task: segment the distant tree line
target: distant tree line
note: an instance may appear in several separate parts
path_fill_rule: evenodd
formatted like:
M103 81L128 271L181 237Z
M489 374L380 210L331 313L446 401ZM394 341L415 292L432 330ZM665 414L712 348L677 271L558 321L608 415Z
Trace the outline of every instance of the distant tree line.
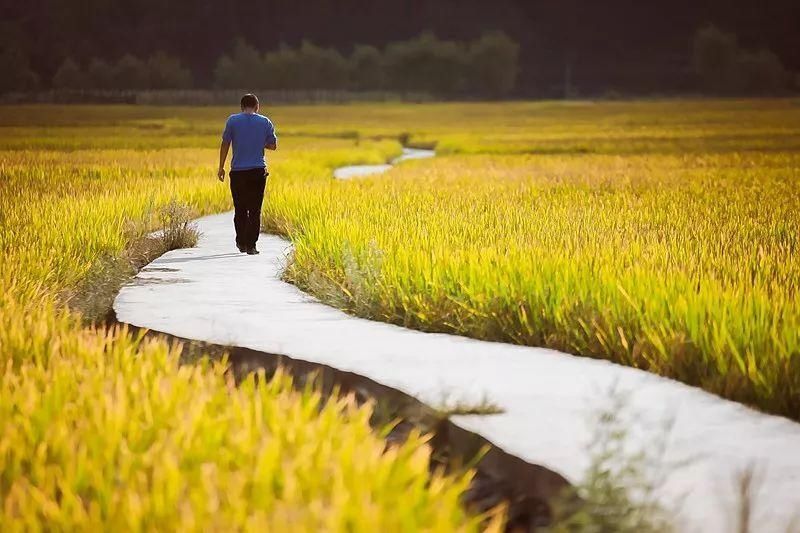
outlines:
M127 54L112 61L96 57L79 62L69 57L63 59L54 74L45 78L39 74L19 47L10 42L0 50L0 93L48 88L85 91L207 88L210 84L219 89L244 89L366 91L425 93L435 97L474 97L499 98L526 92L515 92L520 69L519 44L501 32L489 32L471 41L442 40L427 32L409 40L392 42L382 47L356 45L344 53L334 47L321 47L307 40L296 46L281 45L274 49L262 51L242 40L236 41L230 51L218 58L213 68L193 73L178 57L161 52L142 58ZM696 31L692 40L690 60L685 63L695 78L685 89L717 95L761 95L780 94L800 89L800 76L786 68L777 55L765 48L753 49L740 45L735 35L713 26L705 26Z
M749 50L740 46L734 34L725 32L714 26L707 26L697 31L692 44L692 66L700 81L701 87L707 93L722 95L748 95L779 94L788 90L794 85L800 89L800 75L790 73L784 66L776 54L767 49Z
M493 32L467 43L439 40L430 32L411 40L391 43L383 49L365 45L356 45L350 54L345 56L335 49L319 47L308 41L295 48L283 45L275 51L260 52L243 41L237 42L231 55L225 55L220 58L214 71L214 83L219 88L309 89L391 90L401 92L422 92L440 96L474 95L489 97L504 97L514 89L518 71L518 45L502 33Z
M131 55L125 55L113 64L94 57L84 68L70 58L65 59L54 75L52 82L53 88L77 90L85 89L102 90L114 89L122 90L167 89L183 89L192 87L192 74L178 59L160 52L143 61Z
M429 32L407 41L390 43L383 49L365 45L356 45L348 56L335 49L319 47L308 41L295 48L283 45L277 50L262 52L242 41L236 42L231 54L220 57L213 71L214 86L223 89L331 89L335 90L417 92L441 96L480 96L496 98L506 96L514 89L518 72L518 45L503 33L492 31L470 42L441 41ZM111 90L184 89L192 87L193 74L176 58L159 52L145 60L127 54L113 63L95 57L84 66L67 57L53 76L51 86L56 89L79 90ZM21 58L6 59L12 77L1 90L31 90L41 87L41 80ZM4 59L0 55L0 68Z
M676 2L672 0L633 1L629 0L584 1L478 0L304 0L296 3L279 0L166 0L34 0L20 1L0 0L0 91L27 91L32 88L49 89L58 68L69 56L85 70L95 56L113 64L127 53L144 60L160 50L179 59L191 72L195 89L213 88L215 67L223 51L233 58L233 46L238 37L262 52L278 50L284 42L297 49L305 38L350 57L355 43L377 46L383 54L388 43L405 40L430 28L440 39L468 42L487 30L501 30L519 45L519 72L513 97L547 98L602 95L615 91L622 96L699 92L701 79L692 70L688 49L698 27L711 23L738 36L746 49L769 48L792 73L800 69L800 0L711 0Z

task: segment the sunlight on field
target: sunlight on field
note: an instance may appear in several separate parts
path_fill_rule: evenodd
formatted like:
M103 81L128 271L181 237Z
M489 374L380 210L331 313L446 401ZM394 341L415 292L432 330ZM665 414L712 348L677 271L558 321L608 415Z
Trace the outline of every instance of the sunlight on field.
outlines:
M449 106L419 114L421 133L410 140L438 137L443 157L431 162L408 163L384 176L357 182L275 180L266 215L276 229L289 233L298 246L288 277L324 300L357 314L426 330L450 332L494 340L551 347L647 369L771 411L797 418L800 414L800 205L800 108L795 101L541 105L466 106L458 119Z
M325 301L363 316L419 328L516 343L546 346L644 368L777 413L800 419L800 103L794 100L746 101L675 101L660 102L301 106L266 109L278 126L281 150L274 155L264 217L267 228L291 236L297 250L286 277ZM295 522L300 529L392 530L477 528L458 502L468 480L429 475L428 446L418 437L389 452L368 426L369 409L340 398L322 406L315 392L294 392L285 378L233 387L217 364L181 365L163 342L142 342L122 330L87 327L63 305L98 264L127 248L130 225L151 230L153 213L174 199L188 205L196 216L230 209L228 190L213 178L219 131L229 109L199 108L0 106L0 360L4 368L0 384L0 495L0 522L22 530L36 525L168 529L178 523L223 530ZM331 180L331 169L349 163L381 163L400 153L399 140L438 147L439 159L406 163L382 176L345 182Z
M387 450L385 441L369 427L370 406L357 406L351 397L325 401L312 389L296 392L285 375L234 385L220 363L179 366L178 353L161 341L144 341L119 328L89 327L64 307L75 289L104 258L123 253L131 224L147 230L156 211L173 199L189 205L196 216L231 208L226 185L218 184L213 174L216 133L207 137L177 136L166 150L125 120L124 110L53 108L54 117L62 113L73 126L49 128L43 137L37 129L17 126L0 129L0 365L0 521L6 531L46 529L199 530L280 529L288 524L299 531L342 530L367 531L414 529L444 531L477 529L479 518L468 515L459 502L470 476L448 477L430 473L429 448L424 438L414 435L405 443ZM349 141L309 139L298 142L287 139L281 171L301 180L328 174L333 166L347 162L383 160L399 148L396 142L372 143L354 151ZM113 130L91 126L93 115L115 123ZM13 124L14 107L0 110L3 124Z

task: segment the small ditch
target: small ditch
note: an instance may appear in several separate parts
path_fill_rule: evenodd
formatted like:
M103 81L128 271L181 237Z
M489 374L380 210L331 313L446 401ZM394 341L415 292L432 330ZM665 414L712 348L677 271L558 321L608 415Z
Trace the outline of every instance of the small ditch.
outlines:
M141 333L146 337L156 337L182 345L181 361L190 365L200 357L207 356L219 360L227 353L231 372L238 381L251 372L261 369L270 377L280 368L292 376L297 387L301 388L312 380L325 397L337 390L344 394L353 394L357 402L374 402L373 427L379 428L392 421L400 420L386 438L387 444L402 443L414 428L432 436L430 443L433 451L430 470L443 469L447 472L459 472L468 467L475 469L473 481L464 496L464 506L475 512L482 513L504 503L507 507L508 520L506 530L515 532L534 531L551 523L552 515L551 503L564 494L571 485L560 475L542 466L530 464L494 446L482 437L458 427L441 413L406 394L359 375L339 370L329 366L245 348L202 342L126 325L134 334Z

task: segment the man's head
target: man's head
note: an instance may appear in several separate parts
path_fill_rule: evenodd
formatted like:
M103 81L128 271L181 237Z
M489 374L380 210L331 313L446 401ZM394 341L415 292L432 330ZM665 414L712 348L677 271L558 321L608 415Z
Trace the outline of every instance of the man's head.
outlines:
M241 107L242 111L257 112L259 108L259 103L258 98L253 94L249 93L242 96L241 101Z

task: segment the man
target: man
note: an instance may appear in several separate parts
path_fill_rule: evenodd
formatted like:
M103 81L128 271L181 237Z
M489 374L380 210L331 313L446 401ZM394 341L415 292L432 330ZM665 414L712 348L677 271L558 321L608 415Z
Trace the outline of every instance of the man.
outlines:
M245 94L241 99L241 113L231 115L227 120L221 141L218 175L219 181L224 181L225 177L224 167L230 145L234 144L230 175L230 186L235 210L234 221L236 236L236 245L240 252L254 255L259 253L256 246L260 231L261 208L268 174L264 154L264 149L277 150L277 139L274 127L270 119L258 113L260 103L254 94Z

